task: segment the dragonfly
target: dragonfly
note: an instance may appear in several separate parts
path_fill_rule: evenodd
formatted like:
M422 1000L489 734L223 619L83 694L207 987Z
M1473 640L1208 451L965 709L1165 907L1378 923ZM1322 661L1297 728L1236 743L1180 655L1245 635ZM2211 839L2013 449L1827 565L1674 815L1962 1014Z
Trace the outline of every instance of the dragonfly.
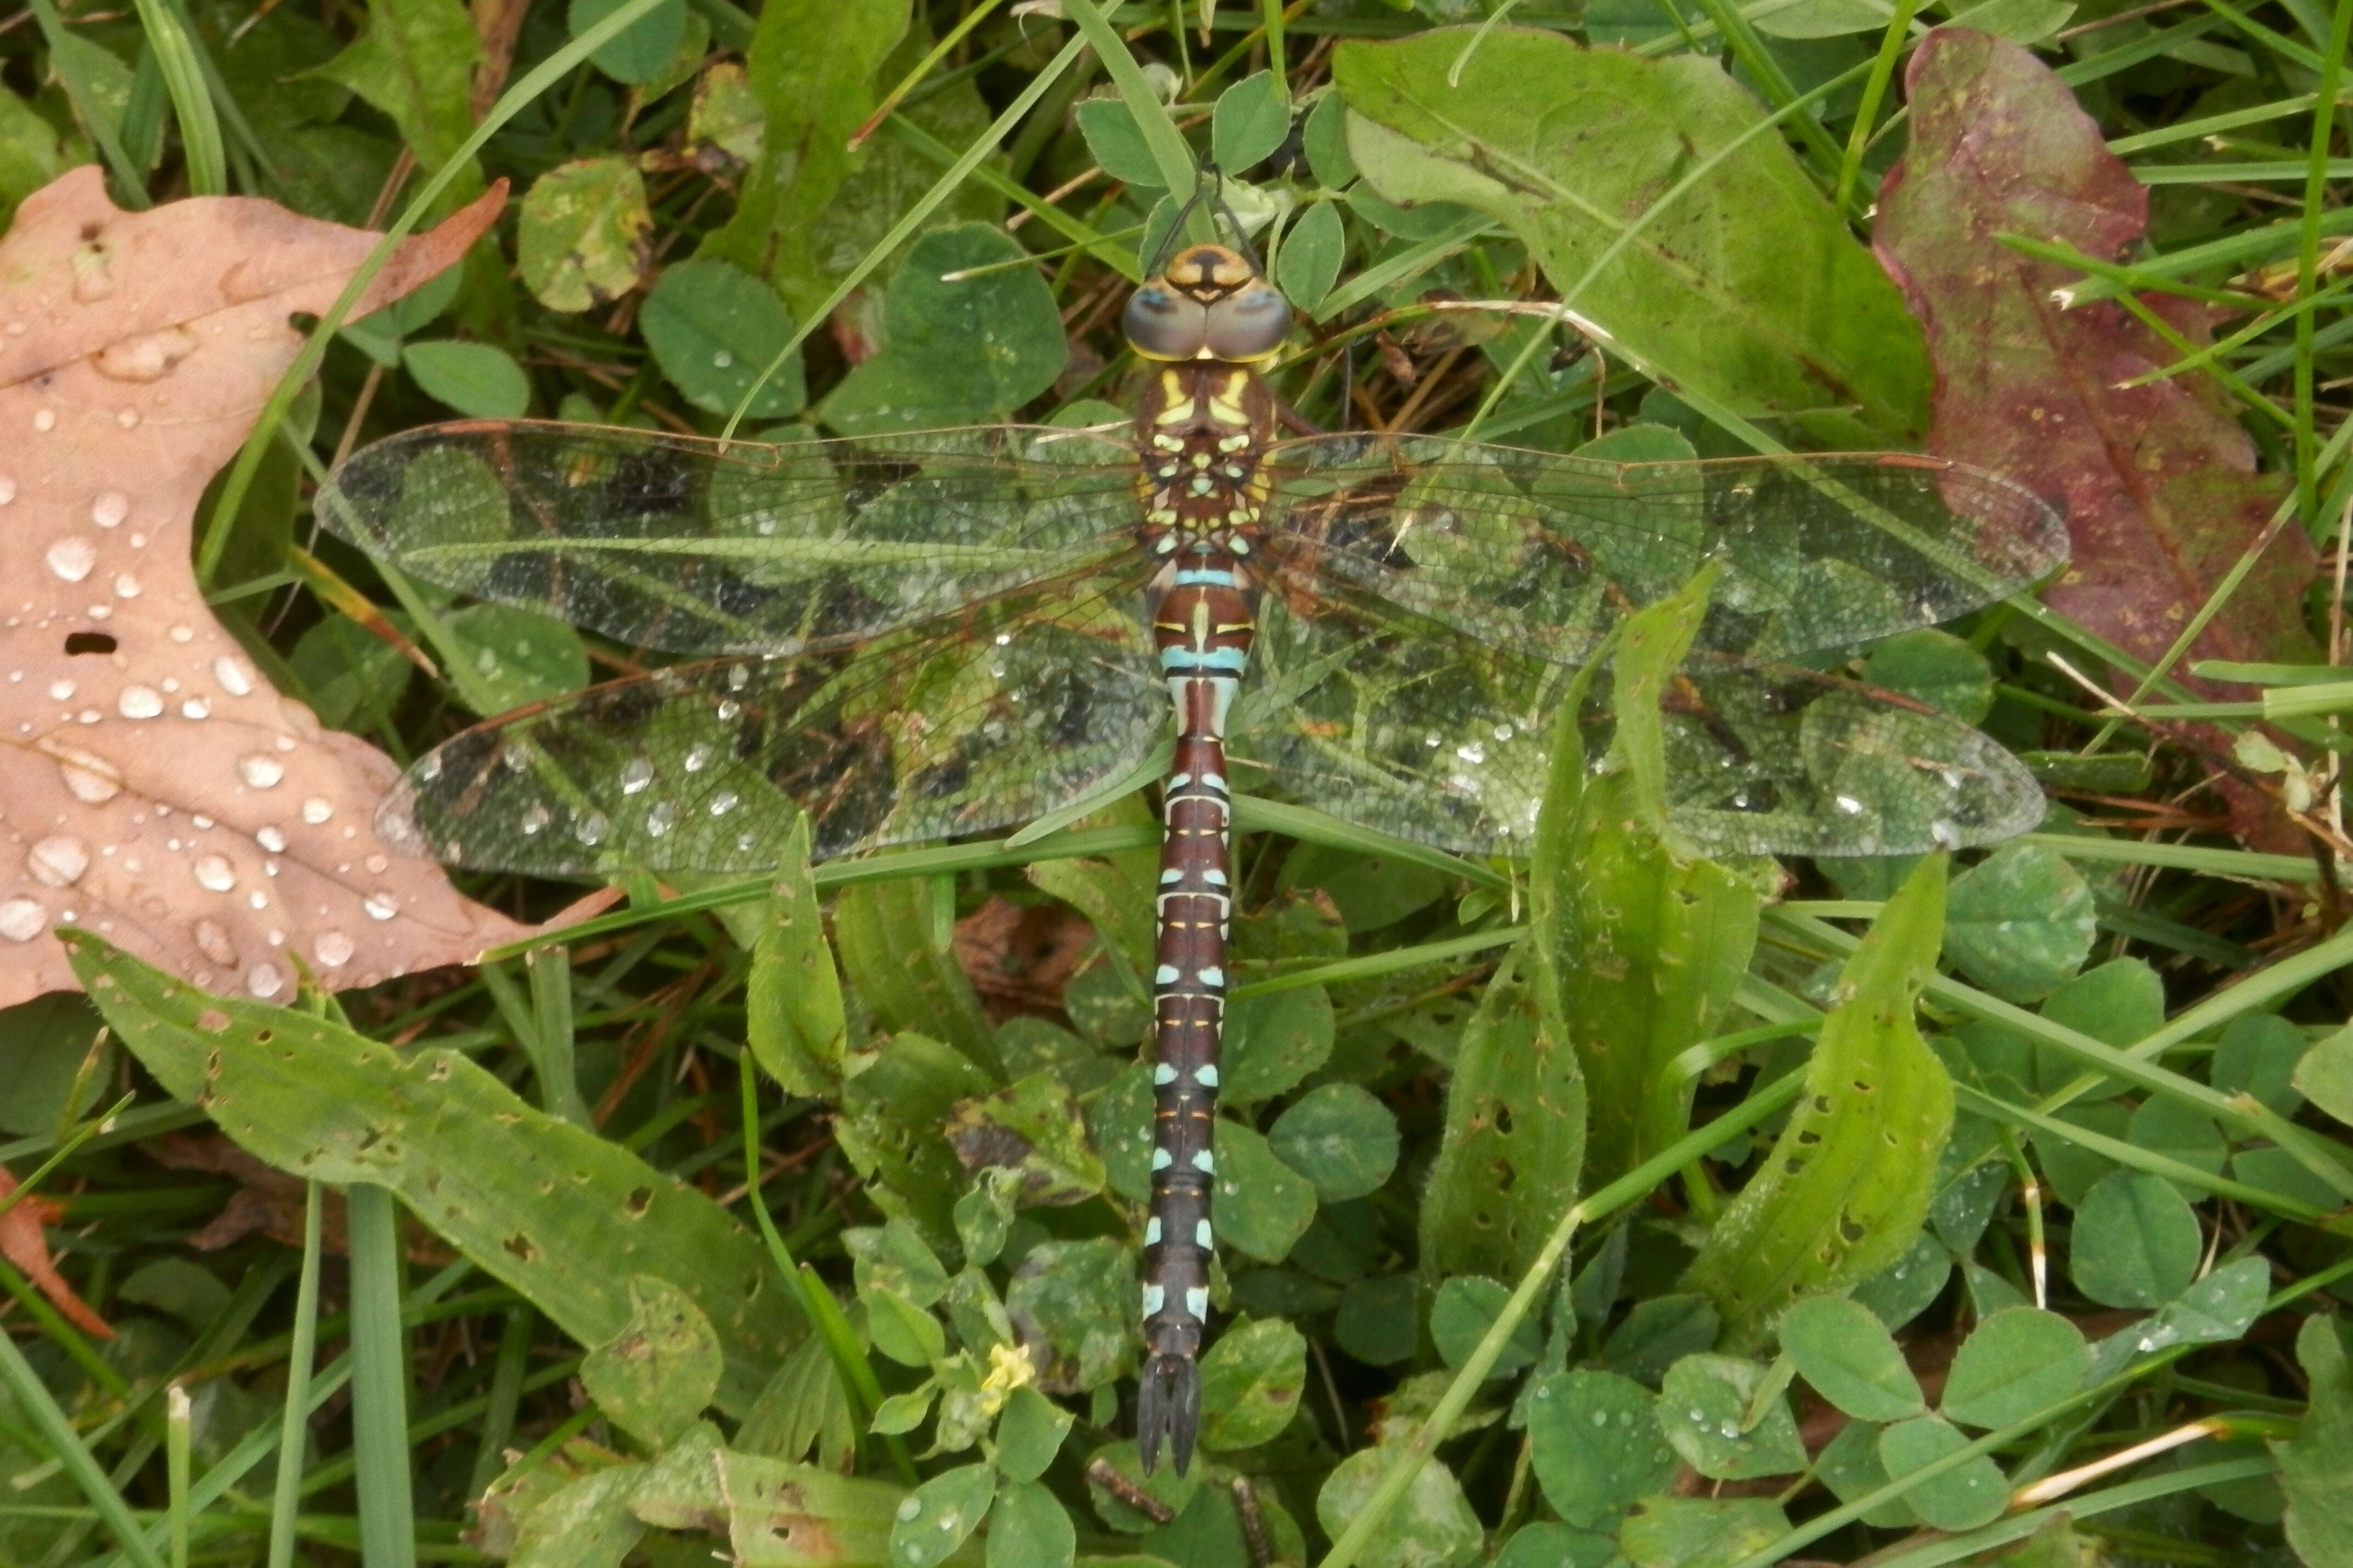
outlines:
M1292 310L1244 247L1198 242L1176 249L1127 303L1123 326L1141 367L1131 426L998 426L758 445L555 423L464 421L401 433L353 455L321 491L320 517L377 558L451 591L542 612L681 660L479 723L417 761L383 808L386 837L455 865L551 876L773 871L802 818L815 860L1062 819L1156 778L1164 823L1154 967L1152 1193L1142 1235L1140 1458L1187 1468L1198 1432L1198 1362L1210 1318L1215 1127L1239 781L1378 833L1470 857L1527 854L1565 703L1595 757L1614 726L1608 679L1577 682L1629 615L1714 566L1714 595L1662 710L1674 829L1701 852L1887 856L1993 843L2033 826L2044 803L2023 766L1975 728L1852 675L1854 646L1954 617L2021 590L2066 559L2062 520L2029 490L1968 465L1902 453L1620 463L1437 437L1370 431L1289 435L1265 369L1293 335Z

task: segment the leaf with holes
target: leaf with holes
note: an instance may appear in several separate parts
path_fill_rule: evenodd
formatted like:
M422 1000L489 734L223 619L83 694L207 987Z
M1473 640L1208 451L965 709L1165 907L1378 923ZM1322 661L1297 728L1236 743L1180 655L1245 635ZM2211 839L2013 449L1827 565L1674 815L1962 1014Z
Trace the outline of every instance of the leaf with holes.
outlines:
M71 933L66 949L78 974L122 1042L176 1098L206 1103L225 1133L278 1169L331 1183L369 1182L392 1188L415 1215L585 1345L603 1345L625 1332L634 1317L630 1275L653 1274L686 1292L718 1334L725 1366L712 1401L730 1415L742 1414L807 1328L758 1238L702 1192L656 1171L622 1146L533 1108L460 1052L438 1048L400 1052L303 1012L203 994L87 933Z
M946 1137L968 1172L1001 1168L1019 1174L1019 1202L1028 1205L1063 1205L1081 1203L1103 1191L1106 1179L1103 1162L1091 1146L1076 1100L1051 1073L1030 1074L1007 1089L958 1105L947 1121Z
M582 1386L609 1417L648 1447L659 1447L685 1432L710 1402L724 1367L721 1348L709 1320L687 1293L659 1276L634 1273L628 1281L630 1317L620 1333L592 1348L580 1367Z
M1217 1451L1251 1447L1276 1438L1295 1416L1305 1383L1306 1341L1297 1329L1280 1320L1241 1321L1226 1328L1201 1362L1202 1447Z
M301 346L291 314L323 311L377 237L296 216L259 199L195 198L130 216L110 204L98 169L83 166L26 199L0 247L10 363L50 368L0 387L0 421L23 435L0 454L0 493L9 497L0 573L16 588L6 618L10 746L0 792L18 836L0 875L0 1005L77 984L50 928L70 917L204 986L268 997L291 994L296 955L329 986L372 985L392 975L470 959L529 930L458 896L433 863L392 849L371 826L396 768L358 739L322 729L310 710L280 696L209 609L191 572L193 520L206 484L243 442L269 390ZM495 195L401 247L356 309L375 310L453 263L497 214Z
M1686 1279L1718 1302L1734 1344L1752 1341L1795 1297L1840 1289L1894 1262L1918 1237L1933 1194L1937 1160L1953 1119L1953 1087L1942 1065L1922 1038L1913 1016L1919 988L1936 970L1947 869L1942 857L1927 857L1887 904L1840 977L1846 1001L1826 1019L1807 1068L1805 1094L1757 1175L1717 1219Z

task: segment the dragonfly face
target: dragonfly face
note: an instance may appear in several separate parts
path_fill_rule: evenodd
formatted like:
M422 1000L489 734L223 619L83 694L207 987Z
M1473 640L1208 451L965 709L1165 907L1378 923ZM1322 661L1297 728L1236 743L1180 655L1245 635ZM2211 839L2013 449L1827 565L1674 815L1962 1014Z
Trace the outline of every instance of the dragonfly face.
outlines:
M1160 276L1147 280L1132 295L1122 322L1129 343L1142 358L1157 361L1217 361L1242 364L1266 359L1278 352L1289 332L1292 317L1287 301L1243 255L1222 246L1190 246L1175 256Z

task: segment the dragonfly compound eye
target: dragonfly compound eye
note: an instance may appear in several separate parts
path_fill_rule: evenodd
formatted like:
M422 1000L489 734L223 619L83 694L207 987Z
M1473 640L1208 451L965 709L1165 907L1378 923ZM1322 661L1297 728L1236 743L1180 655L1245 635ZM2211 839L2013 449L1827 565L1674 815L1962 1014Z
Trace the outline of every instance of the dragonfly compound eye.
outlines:
M1159 282L1148 282L1135 290L1124 310L1123 328L1129 343L1140 355L1152 360L1175 361L1198 358L1208 341L1208 313L1200 303Z
M1260 281L1244 288L1208 307L1205 343L1209 356L1219 361L1248 362L1267 357L1277 352L1289 334L1293 317L1285 298L1271 286Z

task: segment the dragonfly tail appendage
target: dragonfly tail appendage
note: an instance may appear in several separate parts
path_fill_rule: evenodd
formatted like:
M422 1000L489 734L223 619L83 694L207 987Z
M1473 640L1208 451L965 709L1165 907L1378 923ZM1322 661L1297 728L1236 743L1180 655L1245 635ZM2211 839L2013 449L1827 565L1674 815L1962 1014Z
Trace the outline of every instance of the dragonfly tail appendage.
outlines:
M1198 1363L1193 1353L1150 1355L1142 1373L1138 1414L1138 1439L1141 1465L1147 1474L1155 1468L1164 1441L1167 1444L1176 1475L1186 1475L1197 1437L1199 1411Z

